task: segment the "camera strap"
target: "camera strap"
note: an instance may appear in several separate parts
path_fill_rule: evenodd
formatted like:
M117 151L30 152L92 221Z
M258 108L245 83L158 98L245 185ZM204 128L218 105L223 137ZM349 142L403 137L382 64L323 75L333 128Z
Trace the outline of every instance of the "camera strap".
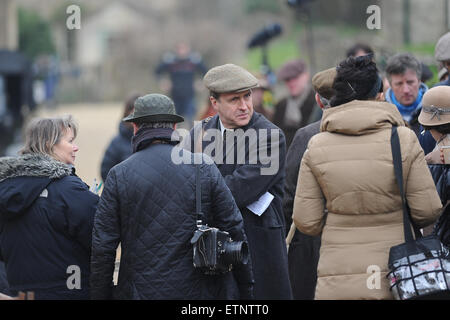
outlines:
M201 192L200 173L200 167L199 165L195 165L196 171L195 184L196 182L196 208L197 222L197 226L198 226L202 225L202 221L203 215L201 211Z

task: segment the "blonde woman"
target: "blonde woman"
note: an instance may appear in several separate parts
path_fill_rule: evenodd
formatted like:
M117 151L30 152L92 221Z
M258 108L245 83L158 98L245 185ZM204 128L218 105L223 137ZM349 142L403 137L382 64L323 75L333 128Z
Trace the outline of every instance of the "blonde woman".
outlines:
M71 115L57 118L42 118L33 120L27 128L25 145L20 156L0 158L0 260L4 261L11 293L15 295L20 291L34 291L36 299L89 299L89 283L91 244L91 237L94 215L99 197L90 191L88 187L75 173L74 165L78 148L74 141L77 134L77 126Z

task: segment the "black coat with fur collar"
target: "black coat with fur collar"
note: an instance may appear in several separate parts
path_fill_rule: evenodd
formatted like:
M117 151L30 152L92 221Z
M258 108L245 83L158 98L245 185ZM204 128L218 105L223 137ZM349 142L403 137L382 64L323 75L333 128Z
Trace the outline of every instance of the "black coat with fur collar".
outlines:
M5 262L8 281L12 293L19 291L35 291L35 299L82 299L89 298L89 285L91 242L93 222L98 196L89 191L88 186L77 177L70 166L43 155L30 154L22 156L0 158L0 260ZM75 289L69 290L68 283ZM77 273L81 276L78 282Z

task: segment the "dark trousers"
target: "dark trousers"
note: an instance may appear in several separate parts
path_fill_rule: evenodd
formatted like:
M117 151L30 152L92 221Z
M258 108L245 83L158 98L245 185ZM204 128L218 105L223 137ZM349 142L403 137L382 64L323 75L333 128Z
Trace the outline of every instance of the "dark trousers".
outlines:
M294 300L313 300L315 295L315 291L317 279L317 269L319 257L319 253L321 240L320 236L312 236L306 235L297 230L296 230L288 251L288 257L289 273Z

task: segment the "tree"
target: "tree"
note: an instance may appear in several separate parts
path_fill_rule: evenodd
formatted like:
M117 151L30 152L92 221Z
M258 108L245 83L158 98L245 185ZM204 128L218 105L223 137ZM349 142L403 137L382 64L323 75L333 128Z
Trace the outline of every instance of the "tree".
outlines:
M33 59L42 54L51 54L55 53L55 46L51 34L49 23L43 19L36 13L23 8L19 8L18 11L19 39L19 50L24 53L30 58Z

